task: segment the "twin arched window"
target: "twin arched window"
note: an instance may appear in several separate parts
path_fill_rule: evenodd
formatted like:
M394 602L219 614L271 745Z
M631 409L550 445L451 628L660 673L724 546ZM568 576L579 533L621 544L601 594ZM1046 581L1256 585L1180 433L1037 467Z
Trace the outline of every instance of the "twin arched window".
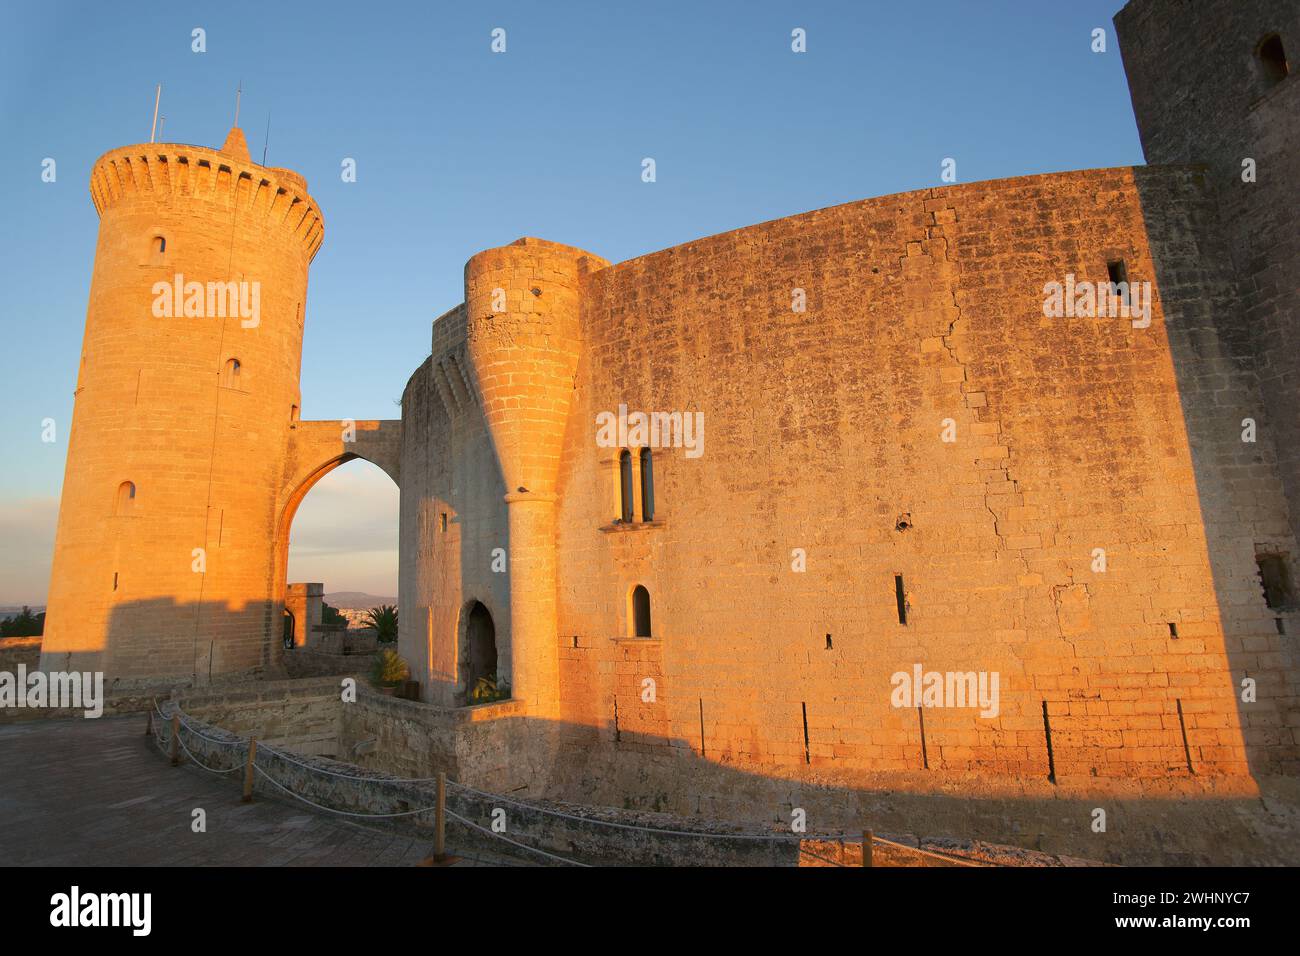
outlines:
M620 505L620 520L624 523L632 523L634 515L634 482L632 453L625 449L620 452L619 461ZM641 520L645 522L654 521L654 497L652 452L649 447L639 449L638 458L640 467L641 493Z

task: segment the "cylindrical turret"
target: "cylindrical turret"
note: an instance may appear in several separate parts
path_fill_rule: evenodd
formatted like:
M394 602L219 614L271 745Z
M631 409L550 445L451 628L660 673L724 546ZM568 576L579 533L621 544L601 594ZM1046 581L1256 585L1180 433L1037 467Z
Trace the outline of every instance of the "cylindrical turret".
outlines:
M507 488L511 630L510 636L512 696L527 701L531 715L551 715L558 705L558 653L556 642L555 541L554 525L555 495L564 430L569 411L580 348L580 284L582 275L608 265L607 261L575 248L525 237L509 246L480 252L466 264L465 285L468 353L473 377Z
M119 682L161 677L205 679L264 666L282 623L271 619L276 597L271 556L291 420L298 405L303 319L309 264L324 237L322 217L299 174L252 164L241 132L234 128L222 150L163 143L132 146L110 151L95 164L89 189L101 217L56 541L42 662L44 669L97 669Z

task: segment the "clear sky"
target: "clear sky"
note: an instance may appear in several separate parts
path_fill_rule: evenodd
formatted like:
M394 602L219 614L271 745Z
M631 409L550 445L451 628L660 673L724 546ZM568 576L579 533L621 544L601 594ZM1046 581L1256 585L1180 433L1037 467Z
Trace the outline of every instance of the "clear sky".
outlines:
M729 229L865 197L939 185L940 162L954 157L960 182L1071 169L1139 164L1142 157L1111 19L1123 0L983 0L763 2L517 2L118 4L6 3L0 13L0 203L7 227L0 230L0 317L5 365L0 420L6 463L0 471L0 603L44 603L97 225L86 184L93 161L111 148L149 140L155 84L162 82L163 140L219 147L232 123L236 84L243 83L241 119L255 161L261 158L270 113L269 163L301 172L325 215L326 237L309 279L302 381L304 419L393 418L406 380L430 350L430 321L462 298L462 265L475 252L528 234L575 245L617 261ZM328 476L306 499L294 523L291 580L324 580L327 590L396 591L396 489L374 466L353 463ZM41 443L41 421L57 421L59 441ZM807 30L807 53L790 51L794 28ZM1106 29L1106 53L1092 53L1092 29ZM41 182L42 160L56 159L57 181ZM656 160L657 182L641 182L641 162ZM491 52L492 30L505 29L506 53ZM343 159L356 160L357 182L341 181ZM206 53L192 52L193 29L206 30Z

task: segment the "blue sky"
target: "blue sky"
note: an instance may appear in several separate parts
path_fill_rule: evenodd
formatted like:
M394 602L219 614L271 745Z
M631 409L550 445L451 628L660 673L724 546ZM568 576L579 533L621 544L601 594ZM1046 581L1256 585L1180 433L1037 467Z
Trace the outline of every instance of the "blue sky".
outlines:
M310 277L302 382L304 418L394 418L405 381L429 352L431 319L460 301L463 263L476 251L529 234L576 245L617 261L736 227L865 197L939 185L940 161L954 157L960 182L1070 169L1140 164L1142 157L1111 19L1123 0L867 2L709 2L317 3L122 6L102 3L9 4L0 15L0 201L9 227L0 231L0 318L6 361L0 419L7 465L0 473L0 603L43 602L98 220L86 190L90 165L107 149L148 140L155 84L163 83L164 141L220 146L233 119L235 86L243 81L241 119L254 159L261 159L270 112L269 162L302 172L326 217L326 237ZM372 465L353 464L330 475L308 496L295 522L291 578L325 581L327 589L396 593L396 490ZM41 422L47 416L59 423L60 442L41 443ZM791 29L807 30L807 53L791 53ZM1106 29L1107 52L1091 52L1091 30ZM506 53L491 53L491 31L506 30ZM657 182L640 181L644 157L656 160ZM40 181L45 157L57 161L57 182ZM344 157L357 161L355 184L339 177ZM190 50L195 27L206 30L206 53Z

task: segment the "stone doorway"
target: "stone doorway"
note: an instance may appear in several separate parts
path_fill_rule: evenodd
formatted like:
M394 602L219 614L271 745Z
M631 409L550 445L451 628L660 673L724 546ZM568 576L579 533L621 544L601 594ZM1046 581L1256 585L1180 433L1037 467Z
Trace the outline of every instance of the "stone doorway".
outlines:
M474 692L480 681L486 679L495 684L497 677L497 652L494 623L491 614L481 602L476 601L467 609L462 650L462 667L463 687L466 698L472 701Z

